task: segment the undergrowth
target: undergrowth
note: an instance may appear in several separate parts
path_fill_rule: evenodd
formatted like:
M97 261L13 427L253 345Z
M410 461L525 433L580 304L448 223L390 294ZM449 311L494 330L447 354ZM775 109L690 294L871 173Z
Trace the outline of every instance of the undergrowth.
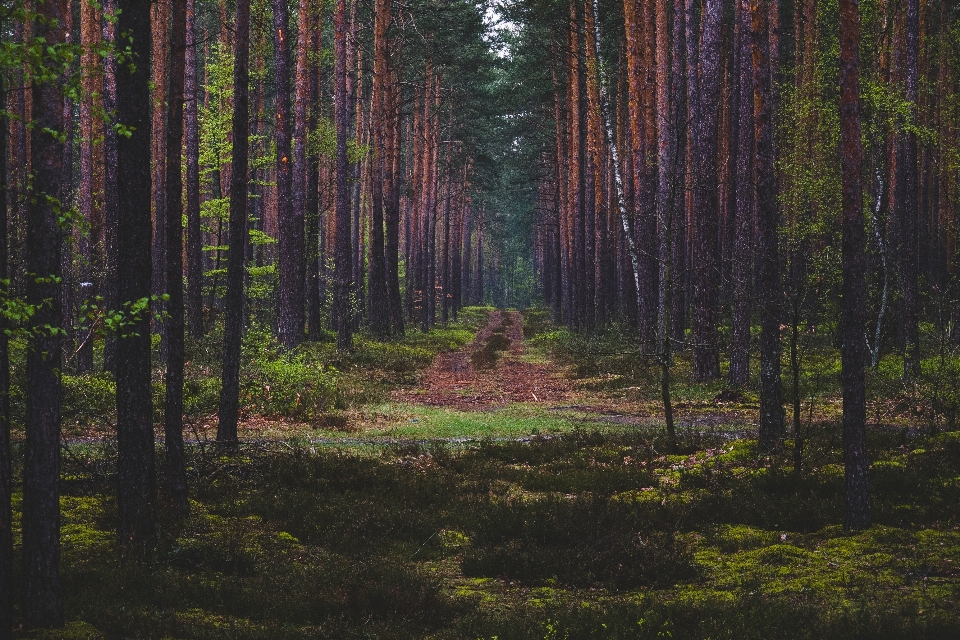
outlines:
M292 351L285 351L269 327L254 324L246 332L242 343L240 400L243 413L321 422L333 412L385 400L391 388L415 383L419 372L430 364L438 353L458 349L471 341L476 330L484 324L490 308L472 307L461 311L459 321L424 333L410 329L405 335L381 342L363 331L354 338L354 349L347 353L338 353L333 332L325 332L319 342L306 342ZM97 350L98 373L84 374L64 372L62 410L65 431L81 434L87 426L115 422L115 381L110 373L102 372L102 352ZM199 340L187 340L184 391L184 413L189 418L214 414L219 406L223 329L218 325ZM23 424L25 372L22 366L11 371L11 398L14 423ZM154 368L154 396L155 418L160 421L164 394L162 366ZM22 341L14 341L13 352L23 349ZM22 358L14 357L11 362L23 362Z
M776 458L758 458L754 440L727 440L722 433L681 433L680 454L667 456L663 434L647 431L598 432L577 430L564 436L478 444L457 450L438 442L398 444L364 452L296 445L246 446L233 455L194 447L188 452L193 512L185 522L164 520L151 563L120 566L114 545L113 445L74 445L63 457L63 569L68 621L92 638L659 638L953 638L960 632L960 433L912 438L890 430L870 431L875 527L854 535L840 527L843 484L838 426L811 433L811 466L797 475ZM19 537L19 486L14 506Z

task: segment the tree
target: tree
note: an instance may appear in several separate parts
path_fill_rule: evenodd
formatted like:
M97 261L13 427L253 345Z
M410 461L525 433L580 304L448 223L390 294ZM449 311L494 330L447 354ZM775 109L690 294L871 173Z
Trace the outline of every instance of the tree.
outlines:
M719 0L705 0L703 16L702 35L698 57L688 58L688 65L700 64L697 79L697 100L690 103L696 107L691 116L691 136L693 149L692 176L693 310L693 375L696 380L705 381L718 378L720 374L718 337L717 333L719 272L720 268L717 243L718 231L717 170L716 164L718 127L722 4Z
M305 313L304 284L305 272L304 255L304 210L295 208L293 198L293 165L291 151L290 91L287 1L283 0L273 0L274 16L274 66L276 89L276 119L275 126L277 174L277 216L279 227L279 244L278 323L280 339L286 348L293 348L303 340Z
M751 309L754 231L754 204L757 193L754 181L754 91L752 74L751 15L749 0L736 0L736 31L735 38L738 58L737 75L737 95L735 209L735 248L732 269L733 291L732 328L729 376L729 386L736 388L745 386L749 379Z
M105 268L103 287L104 306L108 309L119 309L119 303L117 286L118 256L119 189L118 182L118 137L115 127L115 120L111 117L105 117L103 124L104 170L104 238ZM104 114L114 114L117 103L117 60L113 49L116 44L115 34L116 0L103 0L102 40L109 48L104 60L104 83L103 104ZM116 335L110 331L106 337L104 348L104 370L116 373Z
M759 443L762 450L770 451L779 449L782 443L784 428L784 415L782 406L780 329L782 296L778 236L777 188L774 162L770 55L767 0L751 0L754 136L757 215L757 237L758 285L761 321L760 404L760 422Z
M118 0L117 32L128 38L129 56L117 69L117 119L128 131L117 140L118 166L123 168L123 179L118 181L118 210L122 212L118 224L117 264L124 267L118 270L117 285L118 299L127 319L117 339L117 398L119 543L124 552L135 557L143 557L155 532L156 484L152 411L150 311L151 281L151 229L150 66L151 20L149 4L133 0Z
M158 296L166 292L166 270L164 266L166 254L166 228L165 219L167 208L165 203L166 151L167 108L168 58L170 51L170 16L171 0L153 0L151 25L152 31L152 133L151 138L152 168L153 242L153 281L152 292ZM162 336L161 358L165 361L167 349L166 340L167 324L160 324L158 328ZM156 303L159 312L165 305L159 299Z
M202 237L200 215L200 193L198 105L199 97L197 73L197 56L195 31L195 0L186 0L186 18L185 105L187 232L187 243L186 248L188 293L187 298L188 320L187 325L192 337L197 338L203 334L202 281Z
M861 180L862 158L859 81L860 16L857 0L840 0L840 148L842 179L842 294L840 328L842 344L841 355L841 377L843 400L843 440L846 488L844 523L847 529L862 530L870 524L868 465L865 439L864 334L864 246L863 189Z
M13 535L12 531L13 523L11 501L13 484L12 455L10 437L10 376L9 339L6 332L8 322L0 316L0 640L9 640L12 636L14 587ZM7 231L8 217L8 180L7 165L9 122L5 115L0 115L0 282L8 279L8 235ZM0 104L7 104L7 87L4 76L0 75ZM3 294L10 295L6 286Z
M312 166L308 159L308 131L310 127L311 95L311 73L309 59L310 46L313 35L311 27L311 0L299 0L298 22L298 34L296 48L295 90L293 143L294 147L293 164L293 218L299 221L299 230L302 238L304 223L307 219L308 205L311 185L316 188L315 180L312 184L308 177ZM301 281L306 277L305 266L306 255L305 248L301 248ZM311 209L311 223L317 224ZM302 304L305 310L308 302L305 297ZM299 330L302 337L303 327L302 321ZM312 229L308 235L313 239ZM300 314L305 318L306 310Z
M22 534L22 613L29 626L60 627L64 622L59 570L60 540L59 470L61 414L61 388L59 374L61 363L61 230L58 219L61 215L64 166L63 144L58 134L64 131L62 81L55 72L32 73L32 103L31 162L33 177L26 222L26 301L34 310L29 326L30 338L27 354L26 437L23 479ZM39 5L33 26L35 38L48 44L47 54L56 57L56 47L66 42L66 0L51 0ZM45 58L43 62L54 70L53 60Z
M187 21L186 0L171 0L170 20L171 24L169 79L167 94L168 115L166 149L165 204L167 211L164 217L166 239L164 260L168 318L166 322L167 360L165 379L165 411L166 489L176 514L184 517L189 511L184 463L183 432L184 334L185 317L183 287L182 163L180 158L183 139L186 32Z
M338 349L348 350L352 343L352 329L350 303L352 268L350 190L348 185L349 169L347 154L347 140L349 128L349 108L347 92L347 47L346 0L337 0L335 12L335 60L334 83L334 107L336 134L335 177L336 182L335 207L336 233L335 244L335 275L334 314L338 337Z
M386 124L391 107L387 93L388 73L388 54L387 31L390 21L390 0L377 0L374 9L374 58L373 89L371 110L374 153L373 163L369 266L369 291L370 301L368 305L370 326L376 335L384 336L389 333L391 321L387 294L386 260L384 226L384 213L385 201L389 196L386 182L390 147L393 141L389 139Z
M248 143L249 113L248 96L249 68L249 0L238 0L236 5L233 112L233 144L230 191L229 256L227 268L227 289L225 301L222 381L217 440L228 444L237 442L237 426L239 410L240 349L242 336L244 255L247 229Z

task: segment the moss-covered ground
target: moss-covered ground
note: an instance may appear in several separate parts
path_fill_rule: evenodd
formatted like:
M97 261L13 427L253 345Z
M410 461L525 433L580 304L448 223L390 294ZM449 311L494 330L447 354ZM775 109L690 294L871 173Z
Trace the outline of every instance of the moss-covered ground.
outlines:
M874 392L872 406L884 405L895 419L870 426L873 527L861 533L844 532L841 436L831 403L836 388L806 372L803 467L794 471L790 438L782 456L759 456L751 432L756 396L688 383L677 358L680 452L669 456L643 363L628 356L629 344L609 338L608 355L576 364L582 343L550 330L541 314L528 314L532 349L522 356L568 364L582 389L578 404L548 407L529 402L476 412L386 402L386 387L413 383L418 368L406 365L378 382L377 399L329 408L349 417L349 433L302 414L288 416L287 427L227 453L202 440L188 446L192 514L184 522L163 517L150 563L120 565L115 546L115 447L110 439L76 439L63 448L62 565L68 629L18 632L24 638L830 638L960 638L960 432L936 428L905 399ZM363 379L364 363L333 362L337 375ZM445 348L466 344L476 323L456 330L469 334Z

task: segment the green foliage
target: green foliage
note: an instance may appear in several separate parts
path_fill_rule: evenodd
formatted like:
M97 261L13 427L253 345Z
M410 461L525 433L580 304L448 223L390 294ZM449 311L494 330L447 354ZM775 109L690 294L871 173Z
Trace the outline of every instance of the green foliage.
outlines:
M192 515L183 523L164 521L152 565L123 565L117 562L112 529L115 516L111 476L94 474L96 456L113 456L110 450L64 457L64 476L86 480L65 483L63 572L68 614L75 627L107 637L258 638L374 637L387 638L658 638L952 638L960 628L952 607L958 596L960 536L954 529L959 501L960 441L956 433L900 440L898 434L870 430L875 527L854 535L840 528L843 486L837 426L810 434L819 461L798 476L772 464L757 464L755 441L681 433L681 456L661 456L664 435L647 431L600 432L577 430L565 436L518 441L488 441L458 450L440 443L402 442L373 453L305 444L243 450L237 456L190 448Z
M107 374L70 375L65 373L61 378L62 384L62 402L61 409L63 423L81 426L115 421L116 413L116 385L112 375Z

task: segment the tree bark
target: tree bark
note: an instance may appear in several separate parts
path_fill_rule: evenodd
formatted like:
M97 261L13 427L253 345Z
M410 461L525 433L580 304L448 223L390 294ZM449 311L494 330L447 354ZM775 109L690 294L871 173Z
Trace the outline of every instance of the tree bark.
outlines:
M376 0L374 7L374 24L373 47L374 51L373 88L371 99L371 112L373 136L373 162L368 289L369 293L368 320L371 328L376 335L383 337L390 332L390 304L383 304L388 298L385 257L384 208L385 202L390 196L384 193L387 189L388 161L393 140L388 140L386 121L389 117L388 112L393 106L388 102L387 85L389 80L387 31L390 21L390 0Z
M840 151L842 182L842 293L840 327L842 343L841 356L841 379L843 391L843 440L846 488L844 520L846 529L861 530L870 525L868 465L865 438L864 329L864 234L859 79L860 18L857 0L840 0L839 8L840 24Z
M320 215L319 182L320 159L316 151L311 150L307 160L306 199L306 208L305 221L307 228L307 236L305 252L308 267L307 278L308 291L306 295L308 334L310 340L319 340L321 333L321 308L320 287L321 255L319 239ZM314 107L309 110L308 123L311 130L316 128L320 97L320 66L317 62L310 69L310 104ZM311 51L321 51L321 33L320 14L318 9L317 23L311 31Z
M59 569L60 549L59 463L60 457L61 400L60 372L61 362L61 290L60 286L62 233L59 227L57 205L63 196L64 154L63 144L51 133L64 131L63 97L58 82L43 83L32 78L32 118L31 149L32 185L26 222L26 302L35 309L29 325L31 337L27 352L26 413L25 429L26 437L23 477L22 530L22 613L28 625L38 627L61 627L64 622ZM35 7L38 16L34 23L34 36L43 39L48 48L64 43L67 5L66 0L51 0Z
M305 317L304 282L305 277L304 250L304 228L303 209L297 210L293 201L293 175L291 157L290 89L287 0L273 0L273 28L276 95L276 117L275 130L276 148L278 244L279 253L278 268L279 273L278 288L279 305L278 324L281 343L288 349L295 347L303 340Z
M720 375L717 325L718 319L718 292L719 279L717 169L716 163L717 149L722 3L718 0L705 0L699 59L697 109L691 123L694 154L692 165L693 171L693 305L693 377L699 381L715 380Z
M185 105L187 237L186 255L187 259L187 291L188 327L191 337L197 340L203 333L203 310L202 287L203 272L202 257L202 237L200 215L199 138L198 111L198 59L196 47L195 0L186 0L186 14Z
M728 379L731 387L738 388L745 386L749 380L751 305L751 288L753 268L754 220L754 202L757 192L754 181L754 109L752 65L751 14L749 0L737 0L737 12L736 39L739 58L738 75L738 99L734 229L735 237L732 271L733 293L732 336L729 375Z
M171 26L169 80L167 97L168 115L166 149L165 216L166 234L165 255L167 306L166 334L167 344L167 365L165 375L165 441L166 489L175 514L184 518L189 511L185 470L183 435L184 333L185 316L183 289L183 231L182 218L183 210L181 149L183 145L184 76L186 41L186 0L171 0Z
M390 161L388 165L390 187L384 213L385 223L385 273L390 310L391 330L394 335L402 335L405 330L399 280L399 237L401 202L401 188L402 112L401 107L402 99L401 68L397 68L394 83L388 84L385 107L388 111L388 130L390 150Z
M103 285L104 306L109 310L119 310L117 286L118 269L117 265L118 247L119 202L117 134L114 128L115 119L106 116L103 123L104 169L104 237L105 269ZM117 87L116 83L117 61L112 49L115 44L114 21L116 0L103 0L102 40L109 48L104 60L104 82L103 107L106 114L115 114L117 102ZM116 374L117 337L112 331L106 334L104 349L104 370Z
M784 416L782 403L780 326L782 297L778 237L777 187L774 163L770 62L767 0L751 0L754 116L754 140L756 155L757 233L758 287L761 318L760 407L759 443L761 450L773 451L781 449L784 432Z
M10 392L9 339L6 333L7 325L6 319L0 316L0 640L10 640L14 624L13 609L14 590L13 586L14 572L11 498L13 485L12 458L10 435ZM8 277L8 177L7 166L9 118L0 113L0 282L6 282ZM5 78L0 75L0 105L7 106L7 89ZM9 295L9 285L5 283L3 292Z
M80 279L81 283L90 282L89 286L80 285L80 292L83 302L89 302L91 297L100 293L94 282L93 274L99 271L101 265L103 224L101 203L103 178L101 165L95 158L96 148L101 147L96 141L100 136L100 131L94 128L94 110L101 94L98 49L101 38L98 7L88 2L81 2L80 11L81 18L80 39L82 49L81 58L81 73L83 89L80 101L80 186L77 199L80 213L89 226L89 234L80 234L79 245L82 257ZM76 359L76 368L79 374L93 370L93 340L92 331L89 336L80 335Z
M231 171L229 235L229 256L227 268L226 295L224 302L224 333L222 381L217 440L227 444L236 443L239 412L240 353L242 337L244 254L247 231L248 140L249 118L248 90L249 78L249 36L250 0L238 0L236 4L233 111L232 130L234 140Z
M152 134L151 138L152 156L153 251L153 279L152 292L159 297L166 291L166 270L164 262L166 254L166 230L165 217L167 209L165 202L166 192L164 184L166 173L166 101L167 97L170 12L170 0L154 0L152 22L152 68L153 72L152 101ZM161 336L160 360L166 363L167 347L167 323L157 323L155 328ZM158 312L163 312L166 305L161 299L154 302Z
M121 328L117 346L118 478L118 541L124 552L143 558L155 532L156 489L151 384L150 296L152 271L150 203L151 197L149 68L151 21L149 4L134 0L118 0L119 15L116 27L120 33L128 33L132 39L129 45L135 65L118 66L117 89L117 117L119 122L132 129L129 136L118 136L118 167L123 167L124 179L118 181L118 210L123 212L118 221L118 265L124 265L118 276L118 298L124 311L132 314L129 324Z
M334 298L335 316L338 338L338 349L345 351L352 347L352 330L350 312L350 299L352 267L350 191L348 183L350 169L347 156L347 140L349 133L349 108L347 92L347 29L346 0L337 0L335 14L335 58L334 103L336 138L335 174L336 186L335 214L336 218L335 261L336 288Z
M906 29L905 96L909 104L909 127L900 134L901 153L898 168L901 175L897 185L902 185L902 190L896 199L895 205L900 228L900 273L903 293L904 379L914 379L920 375L918 276L918 168L916 127L918 123L919 25L919 0L906 0Z

